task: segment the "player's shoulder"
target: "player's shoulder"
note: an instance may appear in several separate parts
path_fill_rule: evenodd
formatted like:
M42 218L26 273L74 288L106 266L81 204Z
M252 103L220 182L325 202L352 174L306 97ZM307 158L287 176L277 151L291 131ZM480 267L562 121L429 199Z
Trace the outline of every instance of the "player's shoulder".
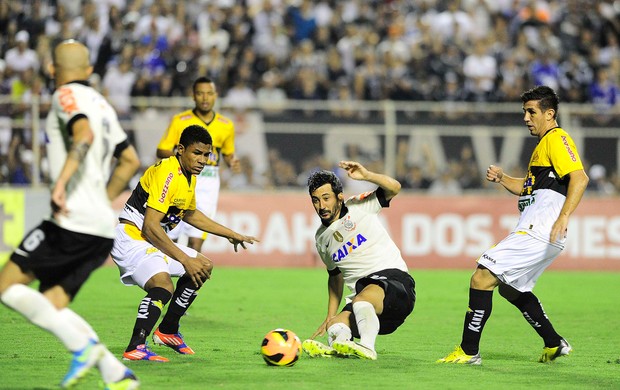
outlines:
M375 191L369 191L354 195L349 197L349 198L345 200L345 204L350 205L356 204L357 203L361 203L369 200L371 196L375 194L377 192Z
M188 108L188 110L183 111L174 115L173 118L174 121L186 122L196 118L196 117L192 110Z
M229 118L223 115L218 112L217 111L214 119L214 123L215 122L219 124L227 126L231 126L233 125L233 121Z
M560 137L560 138L564 136L569 136L568 132L562 128L560 127L556 127L552 129L551 129L547 135L548 136L551 138Z
M161 160L153 165L153 169L157 176L164 177L169 177L173 178L178 176L182 176L183 174L182 170L177 158L174 156L166 158Z
M560 127L556 127L543 137L543 140L555 144L565 144L573 142L572 138L569 133Z

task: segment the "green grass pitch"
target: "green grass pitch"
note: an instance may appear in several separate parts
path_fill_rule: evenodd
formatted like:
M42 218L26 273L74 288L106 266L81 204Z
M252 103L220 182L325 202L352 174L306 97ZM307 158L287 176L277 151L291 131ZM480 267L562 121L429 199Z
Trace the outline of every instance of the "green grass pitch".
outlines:
M234 389L455 389L468 388L519 389L524 388L569 389L620 389L620 273L597 273L548 271L541 277L535 290L559 333L566 337L574 348L574 353L551 364L536 363L542 349L542 342L516 309L495 293L493 314L487 324L481 346L482 366L457 366L434 364L435 360L449 353L459 341L467 297L470 271L410 270L416 281L418 298L414 312L403 326L391 335L379 336L377 340L378 360L373 362L353 359L313 359L303 355L294 367L267 367L259 353L262 336L273 328L284 327L293 330L302 339L308 337L324 319L327 298L326 273L323 269L216 268L213 275L180 325L186 341L197 353L193 356L181 356L164 347L152 346L155 351L171 359L170 363L126 362L140 378L143 389L198 389L211 388ZM19 315L0 304L0 389L56 389L68 366L71 357L52 336L28 323ZM128 342L139 302L144 294L138 287L126 287L120 284L116 267L106 267L97 271L86 284L72 307L92 324L111 351L119 356ZM93 372L79 385L78 389L95 389L101 386L98 373Z

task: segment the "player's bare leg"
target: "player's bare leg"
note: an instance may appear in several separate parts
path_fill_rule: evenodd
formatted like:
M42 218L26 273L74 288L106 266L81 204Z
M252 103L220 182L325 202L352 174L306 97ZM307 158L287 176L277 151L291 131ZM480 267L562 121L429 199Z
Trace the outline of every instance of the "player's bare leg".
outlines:
M201 251L204 241L206 241L201 238L193 237L188 237L188 247L189 247L195 250L199 253L201 253Z

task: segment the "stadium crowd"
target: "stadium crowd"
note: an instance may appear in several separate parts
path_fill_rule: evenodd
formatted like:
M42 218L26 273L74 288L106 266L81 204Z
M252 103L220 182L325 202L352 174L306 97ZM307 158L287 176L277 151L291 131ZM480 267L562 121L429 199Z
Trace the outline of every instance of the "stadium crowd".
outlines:
M620 96L620 1L616 0L341 0L312 1L308 0L110 0L92 1L70 0L0 1L0 95L11 95L11 104L0 104L0 116L28 117L27 108L34 95L48 96L54 87L46 66L51 60L51 46L71 37L87 44L95 70L91 80L110 100L123 119L132 116L131 98L138 96L189 96L192 83L200 74L210 77L217 84L224 104L240 108L286 100L363 100L509 102L519 101L519 93L533 85L546 84L559 92L562 102L593 103L602 114L618 108ZM0 183L28 183L29 150L22 145L29 143L27 132L3 128L0 117ZM440 174L426 180L439 181Z

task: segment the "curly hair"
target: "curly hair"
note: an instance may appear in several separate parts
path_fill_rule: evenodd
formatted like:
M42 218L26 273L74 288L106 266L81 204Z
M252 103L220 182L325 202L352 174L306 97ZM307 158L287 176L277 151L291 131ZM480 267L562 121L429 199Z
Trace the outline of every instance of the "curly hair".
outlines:
M318 188L324 185L329 183L331 185L333 192L337 195L343 192L343 187L342 183L335 173L331 171L323 170L319 170L314 172L309 176L307 184L308 184L309 192L311 194Z
M212 145L212 138L209 133L207 129L201 126L197 125L190 125L184 129L180 138L179 144L183 145L186 148L193 144L198 143L202 143L206 145Z

